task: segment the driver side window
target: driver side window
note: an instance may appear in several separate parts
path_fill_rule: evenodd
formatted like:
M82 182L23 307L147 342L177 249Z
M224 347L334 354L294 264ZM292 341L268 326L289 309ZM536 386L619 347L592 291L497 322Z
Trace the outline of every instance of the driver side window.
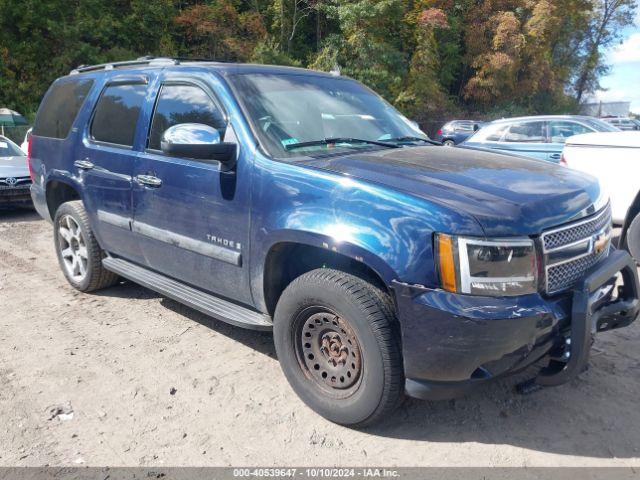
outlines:
M204 90L195 85L175 84L166 84L161 88L153 116L147 148L160 151L162 135L167 129L175 125L185 123L196 123L210 126L218 130L221 138L224 138L225 131L227 126L224 115Z

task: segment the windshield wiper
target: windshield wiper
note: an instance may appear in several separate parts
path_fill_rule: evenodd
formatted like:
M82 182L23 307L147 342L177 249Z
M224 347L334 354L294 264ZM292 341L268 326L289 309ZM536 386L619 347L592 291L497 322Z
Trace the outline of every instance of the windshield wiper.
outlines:
M399 137L390 139L387 141L400 142L411 142L420 141L434 145L440 146L443 144L442 143L426 138L414 136L402 136L404 137Z
M289 150L311 146L326 145L341 143L361 143L382 146L389 148L399 148L400 146L394 143L390 143L381 141L370 140L355 138L343 137L338 137L334 138L326 138L321 140L317 140L297 143L286 145L285 148Z

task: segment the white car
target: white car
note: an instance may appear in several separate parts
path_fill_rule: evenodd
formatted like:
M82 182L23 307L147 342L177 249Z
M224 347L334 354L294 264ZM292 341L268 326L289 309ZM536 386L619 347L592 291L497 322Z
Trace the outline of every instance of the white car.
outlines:
M609 193L611 200L611 204L614 223L622 225L621 244L627 247L636 260L640 260L640 131L622 131L620 132L604 132L592 133L574 136L567 139L562 155L561 164L590 174L598 179L603 189Z
M23 141L20 147L26 155L27 153L28 155L28 145L32 132L33 128L29 128L26 133Z

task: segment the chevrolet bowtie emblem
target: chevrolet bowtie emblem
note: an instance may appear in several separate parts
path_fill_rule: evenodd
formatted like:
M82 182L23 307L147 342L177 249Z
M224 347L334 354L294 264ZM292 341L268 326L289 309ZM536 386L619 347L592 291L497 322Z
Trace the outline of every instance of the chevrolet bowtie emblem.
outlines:
M593 237L593 246L595 253L599 254L604 251L607 246L610 239L611 232L603 232Z

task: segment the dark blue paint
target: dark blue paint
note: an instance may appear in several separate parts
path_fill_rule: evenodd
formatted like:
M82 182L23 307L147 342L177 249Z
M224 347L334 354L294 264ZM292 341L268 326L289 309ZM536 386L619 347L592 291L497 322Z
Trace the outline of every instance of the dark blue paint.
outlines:
M231 73L268 72L282 76L292 70L288 68L212 64L174 67L115 70L81 74L97 79L67 139L55 140L33 136L32 161L36 177L32 195L40 214L48 217L44 190L54 181L63 182L78 191L88 211L98 240L106 250L175 278L266 312L264 293L265 261L270 250L280 243L291 242L319 247L366 264L396 293L403 335L406 376L454 382L471 376L481 364L491 375L513 368L552 334L566 314L561 305L536 295L504 300L448 294L439 290L433 254L433 232L444 232L483 237L508 236L537 236L542 230L591 214L602 199L597 181L583 174L543 162L476 150L433 146L411 146L395 149L372 147L370 151L319 159L274 161L261 150L226 76ZM231 172L221 172L218 164L171 158L145 148L153 106L163 80L179 79L200 84L224 107L239 148L237 163ZM87 128L96 101L107 81L131 75L145 75L149 83L145 104L139 119L132 149L92 143ZM200 242L231 241L243 259L238 266L157 240L141 235L133 230L98 220L99 210L130 222L150 226ZM135 183L134 176L151 174L163 180L162 188L152 189ZM73 161L88 157L98 168L87 173L74 167ZM317 75L321 73L295 70L296 74Z

